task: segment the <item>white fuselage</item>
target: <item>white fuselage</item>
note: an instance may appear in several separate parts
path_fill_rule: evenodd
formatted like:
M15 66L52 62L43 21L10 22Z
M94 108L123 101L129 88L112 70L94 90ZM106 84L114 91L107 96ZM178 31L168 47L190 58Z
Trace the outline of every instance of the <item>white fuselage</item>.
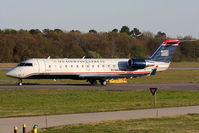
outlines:
M155 66L158 66L157 71L161 71L165 70L169 67L169 63L161 62L155 62L154 61L155 65L141 69L133 69L129 68L128 63L128 59L69 59L65 58L61 59L52 59L32 58L34 59L30 59L23 62L6 73L7 76L13 77L21 79L28 78L53 78L51 79L58 78L56 79L61 78L82 79L87 79L91 78L96 79L108 79L126 77L126 78L147 75L151 73Z

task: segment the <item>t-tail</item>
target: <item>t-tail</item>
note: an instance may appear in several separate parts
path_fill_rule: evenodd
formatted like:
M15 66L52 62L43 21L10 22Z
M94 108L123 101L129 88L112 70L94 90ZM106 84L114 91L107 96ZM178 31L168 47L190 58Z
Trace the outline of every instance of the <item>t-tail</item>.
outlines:
M169 40L165 40L160 46L149 59L130 59L128 62L129 65L131 69L146 69L151 70L151 73L148 75L155 75L156 73L157 72L166 70L169 67L171 59L173 56L177 47L180 43L181 41L174 39L167 39Z
M154 64L154 68L151 73L150 75L155 75L156 71L162 71L168 69L171 59L175 53L176 49L181 42L186 42L195 41L193 40L181 40L171 39L167 39L169 40L165 40L149 59L148 62L153 62Z
M158 71L162 71L168 69L168 68L170 64L170 62L176 50L176 49L180 43L181 41L174 39L168 39L167 41L166 39L154 53L150 58L149 60L154 62L156 66L158 66L157 72ZM152 75L154 75L153 73Z
M173 39L169 39L165 41L160 45L160 46L150 58L150 60L155 61L169 63L175 52L180 42L179 40Z

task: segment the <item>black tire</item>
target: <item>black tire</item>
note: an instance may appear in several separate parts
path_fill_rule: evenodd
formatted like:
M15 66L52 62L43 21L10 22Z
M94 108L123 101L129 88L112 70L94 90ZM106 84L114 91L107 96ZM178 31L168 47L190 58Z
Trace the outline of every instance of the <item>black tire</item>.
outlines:
M93 85L97 85L97 81L95 80L89 80L90 84Z
M100 84L104 86L106 86L107 85L107 81L105 80L100 80Z
M23 85L22 82L19 82L18 85L21 86Z
M23 85L22 80L23 79L19 79L18 85L21 86Z

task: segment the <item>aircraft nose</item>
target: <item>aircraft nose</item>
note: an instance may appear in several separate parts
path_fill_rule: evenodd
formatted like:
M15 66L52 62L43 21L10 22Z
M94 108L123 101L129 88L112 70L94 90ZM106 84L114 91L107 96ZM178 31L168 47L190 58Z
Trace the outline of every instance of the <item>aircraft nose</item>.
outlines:
M11 76L12 75L10 71L8 71L7 73L6 71L6 76Z
M11 71L6 72L6 76L13 77L15 77L15 72L14 74L13 70L9 70Z

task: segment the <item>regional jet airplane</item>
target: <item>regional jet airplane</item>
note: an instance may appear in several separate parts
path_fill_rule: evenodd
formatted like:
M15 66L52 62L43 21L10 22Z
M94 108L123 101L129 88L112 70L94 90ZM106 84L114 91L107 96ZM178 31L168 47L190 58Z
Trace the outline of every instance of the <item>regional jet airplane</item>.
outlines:
M77 59L61 58L63 59L58 58L54 59L48 58L34 58L26 60L21 63L7 72L6 75L10 77L17 78L19 79L19 85L22 85L22 79L82 79L86 80L92 84L92 85L97 84L98 79L102 86L107 84L108 80L112 79L125 78L131 78L143 76L148 76L155 75L156 71L157 72L163 71L169 68L170 61L177 47L181 41L174 39L169 39L164 41L151 57L147 59L135 59L131 58L131 59L125 58L127 59L114 58L110 59L96 58L98 59L90 58L81 58Z

